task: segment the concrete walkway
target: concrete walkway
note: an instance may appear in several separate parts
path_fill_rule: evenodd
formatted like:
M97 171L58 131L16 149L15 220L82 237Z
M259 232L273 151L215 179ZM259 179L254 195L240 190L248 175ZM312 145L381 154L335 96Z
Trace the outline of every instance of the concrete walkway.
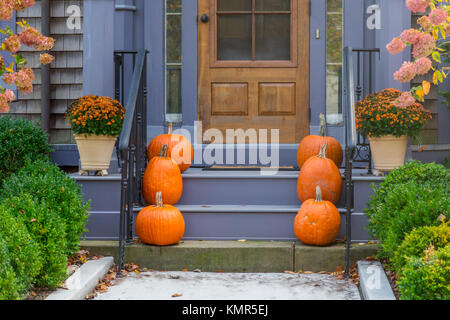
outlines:
M200 300L331 300L360 300L360 295L357 286L344 280L338 280L334 277L326 274L294 274L272 273L207 273L185 272L148 272L140 274L133 274L123 279L117 280L106 293L97 295L96 300L169 300L173 299Z

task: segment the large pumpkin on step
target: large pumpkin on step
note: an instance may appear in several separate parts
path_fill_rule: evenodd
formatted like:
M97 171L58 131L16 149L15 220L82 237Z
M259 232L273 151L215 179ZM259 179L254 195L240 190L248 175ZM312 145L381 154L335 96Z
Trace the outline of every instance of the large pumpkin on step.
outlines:
M148 146L147 151L147 156L149 161L154 158L158 156L163 145L168 145L168 156L173 158L179 167L181 172L186 171L191 165L193 161L194 154L192 145L189 140L185 137L181 135L172 133L173 129L172 123L169 123L169 129L168 134L163 134L158 136L153 139Z
M320 113L320 131L319 135L310 135L304 138L299 145L297 153L297 162L300 169L309 158L318 154L322 145L327 144L327 150L326 157L334 161L334 162L338 167L342 164L343 160L343 151L341 146L338 140L332 137L326 136L326 120L324 115Z
M147 166L143 180L142 190L145 201L150 204L156 204L156 192L161 191L163 195L163 202L167 204L176 204L182 196L183 188L182 176L179 168L175 161L167 155L168 150L168 146L164 145L160 151L160 155L152 159Z
M185 224L184 219L180 211L176 208L170 205L163 204L161 192L156 193L156 205L147 207L140 211L137 217L136 224L136 232L143 243L157 245L172 245L178 243L183 237L185 230Z
M322 193L322 198L335 204L337 204L340 198L342 190L342 177L338 167L336 165L332 160L326 158L327 145L325 143L321 149L319 155L312 157L306 161L301 170L298 178L297 193L300 201L305 202L306 200L315 198L316 191L316 187L320 186Z
M335 241L339 233L341 221L340 214L334 204L328 201L323 201L321 195L321 190L319 186L316 187L316 198L306 200L302 205L294 221L294 231L298 239L305 244L322 246L330 244Z

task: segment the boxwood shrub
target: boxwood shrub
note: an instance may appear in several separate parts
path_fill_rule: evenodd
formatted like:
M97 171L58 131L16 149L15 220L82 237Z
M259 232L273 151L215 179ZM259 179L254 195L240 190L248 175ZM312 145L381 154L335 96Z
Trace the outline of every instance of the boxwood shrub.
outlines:
M450 196L450 189L449 185L450 177L450 171L443 166L433 163L422 164L418 161L409 161L403 166L390 172L382 183L377 187L373 186L373 194L371 195L365 211L369 219L368 229L372 236L382 241L387 239L393 221L399 216L397 211L406 206L412 215L416 209L425 214L426 208L432 208L437 209L436 203L431 203L427 204L423 201L434 201L434 199L447 198ZM403 229L404 233L413 230L409 227ZM449 209L444 207L443 212L444 216ZM425 224L413 225L419 227ZM433 211L430 216L435 216ZM425 204L425 207L418 207ZM425 191L425 195L421 194Z
M65 251L68 256L74 253L79 249L80 238L85 231L88 217L89 203L84 202L81 188L76 182L56 166L45 160L40 160L33 162L29 162L18 172L10 176L10 178L4 181L2 190L0 192L0 198L9 198L15 196L20 197L27 194L37 201L53 214L59 217L64 221L65 225L66 244Z
M32 238L23 222L19 219L13 217L10 211L12 210L8 201L4 201L0 205L0 239L4 240L3 246L7 249L8 255L4 260L9 260L9 264L12 268L14 272L14 277L16 281L16 292L11 292L11 289L4 288L0 284L0 289L1 295L9 299L15 299L18 295L20 296L25 294L33 284L42 267L42 260L40 256L40 249L38 244Z
M12 118L8 116L4 117L0 117L0 182L10 174L18 171L25 163L27 159L35 160L40 159L48 159L51 148L48 142L48 136L40 128L38 124L28 120L19 118Z
M396 251L392 261L394 268L400 272L407 262L408 258L413 257L420 258L424 256L426 250L432 246L437 250L438 250L450 244L450 227L448 222L437 226L426 226L415 229L409 234L405 238Z
M450 244L443 248L436 250L429 248L424 256L420 258L416 257L411 257L407 259L407 263L399 274L397 282L400 294L400 299L405 300L450 300Z
M21 298L20 293L20 285L13 268L10 263L8 246L6 240L0 237L0 300L18 300Z
M39 246L39 255L42 260L42 267L36 278L35 284L39 287L52 288L57 288L65 278L67 262L66 227L64 219L49 209L50 206L43 201L39 202L34 200L32 196L28 194L24 194L4 200L4 204L2 208L25 225L31 237L33 242Z
M381 242L381 250L380 255L385 258L392 259L397 249L400 245L407 234L411 232L414 228L425 226L436 226L440 224L439 216L448 214L450 206L450 198L442 186L432 185L427 183L419 184L413 181L400 185L396 185L384 199L384 202L379 204L376 209L378 217L384 217L383 224L384 228L383 232L378 233L378 238Z

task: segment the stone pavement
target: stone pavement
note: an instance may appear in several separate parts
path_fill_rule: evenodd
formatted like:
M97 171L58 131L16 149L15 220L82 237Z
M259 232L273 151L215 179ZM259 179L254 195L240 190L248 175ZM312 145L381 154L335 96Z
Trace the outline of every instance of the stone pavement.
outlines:
M116 280L106 293L100 294L94 299L99 300L170 300L174 299L187 300L360 300L360 294L356 285L344 280L339 280L332 276L325 274L296 274L274 273L214 273L192 272L147 272L139 274L132 274L123 279Z

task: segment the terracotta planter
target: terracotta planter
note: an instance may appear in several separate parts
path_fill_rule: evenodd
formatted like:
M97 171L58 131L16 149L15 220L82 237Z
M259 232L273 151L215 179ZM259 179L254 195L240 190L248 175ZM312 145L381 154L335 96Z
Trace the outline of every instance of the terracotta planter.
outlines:
M108 175L107 171L109 168L112 155L117 137L98 135L75 135L75 138L80 155L81 169L80 174L88 174L88 171L98 171L102 175Z
M396 137L392 135L388 135L381 137L369 137L369 140L375 168L379 171L390 171L404 165L408 141L408 137L406 136Z

